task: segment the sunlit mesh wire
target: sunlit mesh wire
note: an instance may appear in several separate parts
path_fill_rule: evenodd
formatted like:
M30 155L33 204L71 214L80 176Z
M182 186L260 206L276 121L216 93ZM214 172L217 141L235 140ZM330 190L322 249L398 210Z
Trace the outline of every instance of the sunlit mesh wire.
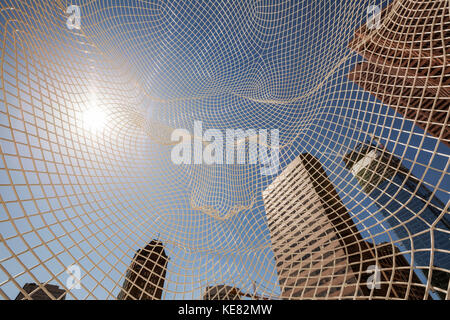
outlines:
M447 0L341 1L106 1L2 1L0 9L1 34L0 97L0 298L5 299L32 299L42 295L61 299L448 299L450 265L449 166L450 4ZM181 127L193 133L194 122L201 122L204 129L278 129L280 166L275 175L262 175L258 164L175 165L171 160L172 131ZM80 29L68 29L71 3L80 7Z

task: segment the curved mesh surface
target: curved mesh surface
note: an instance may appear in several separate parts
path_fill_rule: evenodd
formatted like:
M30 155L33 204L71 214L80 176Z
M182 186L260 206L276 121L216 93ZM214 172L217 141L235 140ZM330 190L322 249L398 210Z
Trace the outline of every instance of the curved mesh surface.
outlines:
M141 1L21 1L3 0L0 6L0 198L0 298L5 299L312 299L448 299L450 267L449 163L450 45L450 2L445 0L345 1ZM178 127L193 132L196 122L205 129L279 130L279 166L275 174L262 174L259 163L207 164L175 164L170 155L176 143L170 136ZM80 28L69 28L67 8L73 3L80 7Z

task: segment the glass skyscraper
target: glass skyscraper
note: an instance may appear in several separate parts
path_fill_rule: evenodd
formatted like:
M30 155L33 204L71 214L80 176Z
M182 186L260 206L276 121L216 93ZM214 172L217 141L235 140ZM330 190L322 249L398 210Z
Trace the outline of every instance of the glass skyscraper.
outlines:
M373 139L359 145L343 158L347 169L351 171L363 189L378 206L388 225L393 231L405 248L411 252L412 264L420 269L428 270L429 265L433 267L431 282L433 286L447 290L450 276L448 272L439 269L450 270L450 254L439 250L450 250L450 223L448 212L443 213L445 206L420 180L415 177L401 164L400 160L388 152L377 140ZM432 248L434 248L433 260L430 264ZM436 225L433 232L429 232L432 225ZM423 273L428 277L428 271Z

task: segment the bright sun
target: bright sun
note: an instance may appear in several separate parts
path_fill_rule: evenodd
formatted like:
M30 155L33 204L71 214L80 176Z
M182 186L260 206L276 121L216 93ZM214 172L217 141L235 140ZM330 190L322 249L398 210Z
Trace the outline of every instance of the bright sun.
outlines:
M92 97L89 106L83 113L83 120L85 127L89 130L94 133L102 130L104 127L106 123L106 116L105 112L100 109L97 104L97 99L94 97Z

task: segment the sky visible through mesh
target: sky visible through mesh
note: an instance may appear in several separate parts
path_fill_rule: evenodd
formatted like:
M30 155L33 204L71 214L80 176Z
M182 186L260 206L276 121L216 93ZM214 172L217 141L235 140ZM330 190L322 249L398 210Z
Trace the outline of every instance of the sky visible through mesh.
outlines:
M449 152L448 142L440 141L348 79L348 74L363 58L348 47L358 28L367 22L367 8L372 4L384 9L391 1L77 1L5 1L1 2L0 167L0 298L13 300L26 282L49 283L66 288L67 266L75 264L81 268L81 289L67 291L67 299L115 299L120 291L126 271L136 251L156 238L163 242L169 260L162 299L201 299L207 286L225 284L255 296L279 299L281 292L262 193L278 175L260 175L259 165L175 165L171 160L171 132L178 127L193 131L194 121L202 121L204 129L278 129L280 136L280 172L300 154L307 153L317 157L362 236L371 243L392 242L411 260L411 251L403 246L375 203L363 190L343 162L343 156L374 136L445 205L443 217L448 215L450 182L448 178ZM67 7L71 4L80 5L81 30L67 28ZM93 110L102 114L105 122L100 129L94 129L84 116ZM397 1L399 17L417 6L417 1ZM435 1L434 14L449 15L449 1ZM449 29L442 31L443 44L449 44ZM426 283L426 275L418 272L418 276ZM441 289L429 294L436 299ZM430 225L430 233L439 227Z

